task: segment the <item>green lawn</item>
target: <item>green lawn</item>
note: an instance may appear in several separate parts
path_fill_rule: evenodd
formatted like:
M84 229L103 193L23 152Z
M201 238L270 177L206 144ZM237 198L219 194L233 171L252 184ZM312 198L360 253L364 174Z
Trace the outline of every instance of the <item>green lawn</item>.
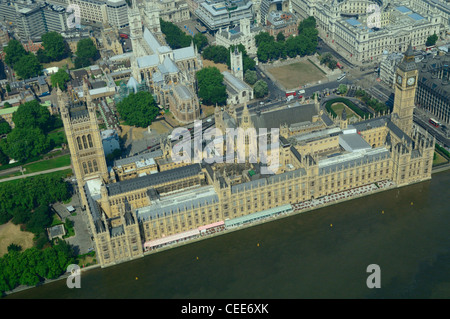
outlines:
M298 62L283 66L270 68L268 71L287 89L295 89L308 83L312 84L320 80L326 79L326 77L322 70L320 69L310 61L307 60L305 61Z
M50 175L58 177L65 178L73 175L73 172L71 168L70 168L68 169L67 169L55 172L44 174L46 175ZM4 183L16 183L22 179L16 179L14 180L3 182ZM30 176L32 177L28 177L28 178L32 178L35 176Z
M26 169L25 174L33 173L47 170L71 165L70 153L62 156L43 161L38 162L30 164L24 165L23 168Z
M433 153L435 154L435 159L433 159L433 166L434 166L446 163L448 162L442 155L437 152Z
M354 116L356 116L352 110L351 110L342 103L336 103L331 106L331 107L340 118L343 111L345 107L346 109L347 119L349 119Z
M53 145L56 147L61 147L62 142L63 143L67 143L67 140L65 134L64 129L59 129L48 133L48 137L52 142L53 140Z
M19 171L6 175L4 175L0 176L0 179L4 179L16 176L22 175L20 171Z

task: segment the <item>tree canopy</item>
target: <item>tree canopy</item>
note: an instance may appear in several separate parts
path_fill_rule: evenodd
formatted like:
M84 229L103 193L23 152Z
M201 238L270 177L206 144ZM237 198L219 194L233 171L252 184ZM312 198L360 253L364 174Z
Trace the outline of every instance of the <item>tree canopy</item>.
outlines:
M70 189L70 185L60 177L50 174L45 174L30 177L10 182L6 182L0 183L0 197L3 199L0 202L0 224L6 223L12 219L15 224L27 224L31 219L34 224L29 228L35 233L45 230L42 228L47 226L45 219L40 230L36 227L44 214L51 212L42 209L37 216L32 219L35 209L41 206L46 207L55 202L69 199L71 196Z
M94 43L91 38L87 38L80 40L77 44L77 49L76 54L77 58L75 60L75 67L78 68L86 67L91 65L95 60L99 58L99 53Z
M60 241L58 245L52 246L43 250L33 247L22 252L17 249L12 249L0 259L0 267L2 271L0 274L0 294L13 289L20 285L34 286L46 279L55 279L62 275L66 272L68 266L76 262L74 255L74 251L72 247L64 241Z
M267 32L262 32L255 36L255 41L258 49L256 54L260 62L267 62L271 60L276 60L288 57L293 58L299 55L302 56L315 54L318 43L318 31L316 28L316 20L312 17L308 18L303 20L299 25L298 29L299 31L297 36L289 36L286 40L283 34L278 33L276 41L274 37Z
M8 44L4 49L5 55L6 53L5 59L5 63L11 67L15 67L13 66L24 56L28 54L28 52L27 52L19 41L12 39L8 42Z
M213 61L215 63L221 63L226 64L229 56L229 50L223 46L219 45L210 45L204 49L202 53L202 57L207 60Z
M6 64L13 68L18 76L23 79L27 79L41 74L42 66L39 62L38 58L34 54L27 52L19 41L12 39L8 43L4 50L5 54L6 54L5 59Z
M66 57L70 51L66 42L61 34L57 32L50 32L43 34L41 37L45 51L45 55L48 56L51 61L58 61Z
M165 39L170 48L175 49L187 47L191 45L193 38L182 31L178 26L171 22L160 19L161 32L165 35Z
M129 125L141 127L148 127L158 115L160 111L151 93L146 91L142 91L137 93L132 93L130 94L120 102L117 105L117 110L121 118Z
M13 113L12 119L15 125L15 128L26 129L34 127L40 128L42 131L46 132L50 131L52 127L52 123L51 114L45 106L40 105L37 100L33 100L20 105L18 109Z
M430 35L427 39L426 42L426 46L434 46L436 43L438 39L438 36L436 34L432 34L434 35Z
M267 95L268 93L268 87L267 83L263 80L260 80L256 82L254 86L254 94L256 98L261 98Z
M216 105L214 104L222 105L226 104L227 96L226 87L223 81L223 76L220 72L216 67L206 67L196 73L198 88L198 95L204 104L209 105Z
M199 32L195 34L193 38L194 44L196 45L198 52L202 52L203 49L208 45L208 41L207 37L203 34Z
M15 125L14 129L8 134L8 138L1 145L2 151L9 157L21 162L47 152L53 147L51 140L48 138L47 133L53 129L60 123L54 116L51 116L47 108L40 105L38 101L34 100L20 105L18 109L13 113L13 121Z
M256 71L252 70L247 70L244 75L244 81L251 85L255 84L257 80L257 76Z
M42 73L42 66L35 55L30 53L29 54L22 56L19 60L14 66L14 70L15 70L17 75L23 79L27 79L38 76Z
M66 83L70 81L70 77L69 75L64 69L60 68L57 72L52 74L51 77L51 82L54 89L56 89L58 86L61 90L65 91L66 89Z
M12 129L11 128L11 127L8 122L4 121L6 120L1 119L0 122L0 135L6 134L10 133Z

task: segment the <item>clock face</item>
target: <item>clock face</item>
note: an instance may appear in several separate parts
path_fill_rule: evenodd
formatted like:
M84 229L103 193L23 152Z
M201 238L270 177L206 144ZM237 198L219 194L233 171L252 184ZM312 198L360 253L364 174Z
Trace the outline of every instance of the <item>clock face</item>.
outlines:
M398 84L402 84L402 78L399 74L397 77L397 82Z
M407 85L411 86L412 85L415 83L415 77L410 77L409 79L408 77L407 84Z

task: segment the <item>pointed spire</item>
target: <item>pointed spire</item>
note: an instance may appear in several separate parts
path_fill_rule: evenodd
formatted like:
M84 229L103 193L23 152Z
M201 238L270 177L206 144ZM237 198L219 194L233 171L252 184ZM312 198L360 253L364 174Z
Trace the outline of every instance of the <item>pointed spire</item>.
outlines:
M414 52L413 50L411 41L410 40L406 53L405 51L405 55L406 57L410 57L414 56Z

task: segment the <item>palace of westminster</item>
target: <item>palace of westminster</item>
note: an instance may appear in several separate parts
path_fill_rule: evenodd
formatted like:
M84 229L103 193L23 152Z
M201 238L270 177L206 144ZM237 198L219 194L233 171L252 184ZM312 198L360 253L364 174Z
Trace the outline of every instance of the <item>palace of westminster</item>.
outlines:
M224 132L225 128L260 129L279 129L279 147L269 151L278 152L279 166L275 174L264 174L262 161L239 163L176 163L172 157L172 143L170 139L161 141L160 150L116 160L111 167L107 167L94 105L85 82L82 99L74 101L58 89L58 104L64 125L83 208L88 217L96 248L97 259L102 267L144 256L145 252L166 238L188 236L194 230L224 223L260 212L310 200L365 185L388 180L398 187L430 179L432 168L435 140L412 123L418 72L410 46L397 70L394 108L391 113L349 124L345 112L340 118L330 119L317 100L310 104L296 104L291 107L262 113L258 111L250 113L245 102L241 116L237 116L236 105L229 105L222 109L216 106L214 126ZM146 59L143 47L139 63Z

